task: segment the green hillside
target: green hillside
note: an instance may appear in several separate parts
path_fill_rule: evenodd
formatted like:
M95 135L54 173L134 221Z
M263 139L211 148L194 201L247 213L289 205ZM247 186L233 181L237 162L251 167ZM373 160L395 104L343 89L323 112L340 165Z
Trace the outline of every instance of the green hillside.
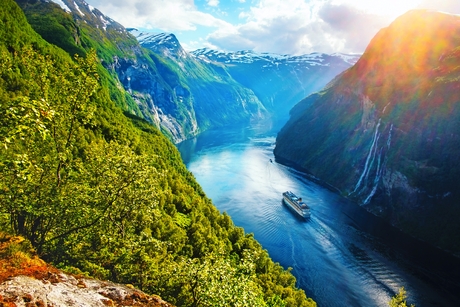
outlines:
M295 288L295 278L279 265L274 263L253 237L234 225L228 215L220 214L203 192L192 175L185 167L176 148L158 129L131 112L124 113L120 107L129 102L125 93L100 64L101 55L89 49L82 43L64 50L45 42L29 25L23 12L13 0L4 0L0 10L0 146L0 230L27 238L42 258L67 271L133 285L150 294L156 294L177 306L214 306L218 303L228 306L316 306L303 291ZM63 31L62 41L69 42L67 34L80 30L69 21L69 28ZM66 53L76 51L80 55L73 59Z

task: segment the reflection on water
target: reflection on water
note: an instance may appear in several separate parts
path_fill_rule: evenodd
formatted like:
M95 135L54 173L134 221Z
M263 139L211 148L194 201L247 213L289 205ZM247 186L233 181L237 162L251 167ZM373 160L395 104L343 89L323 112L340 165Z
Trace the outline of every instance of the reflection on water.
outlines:
M262 126L251 128L208 132L192 140L181 143L178 147L186 164L206 193L221 212L226 211L232 218L236 225L244 228L246 232L253 234L275 261L286 267L291 267L300 287L321 306L388 306L388 301L404 285L409 297L409 302L421 306L460 306L458 278L460 273L459 261L408 238L347 200L307 179L304 174L274 162L273 149L275 145L276 129L269 130ZM289 189L303 198L311 207L312 217L307 221L302 220L281 203L281 193ZM427 258L431 262L444 262L444 268L436 267L434 273L420 267L427 265ZM428 256L419 258L409 252L413 249L422 250Z

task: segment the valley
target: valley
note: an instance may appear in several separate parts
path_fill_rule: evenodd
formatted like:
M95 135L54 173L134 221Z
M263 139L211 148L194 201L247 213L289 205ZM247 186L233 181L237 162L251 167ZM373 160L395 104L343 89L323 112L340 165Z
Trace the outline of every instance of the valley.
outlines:
M182 29L176 33L142 28L142 19L161 7L151 1L149 10L136 6L139 22L127 28L84 0L6 0L0 11L0 146L0 235L23 243L9 246L0 259L43 259L65 272L129 285L178 306L248 305L266 307L349 306L385 306L398 300L422 306L455 306L459 304L460 198L460 94L460 15L420 8L407 11L378 29L367 44L366 35L384 19L365 20L366 11L358 13L341 4L303 1L291 14L302 12L292 25L298 25L315 15L309 25L282 27L288 15L262 21L253 15L278 1L251 3L231 1L239 10L217 13L229 3L214 1L192 1L186 6L174 0L162 4L171 10L153 21L174 23L184 10ZM288 190L301 194L311 207L311 219L301 222L281 204L281 194ZM197 34L214 25L219 29L196 41L178 39L193 29ZM272 50L296 50L293 54L259 51L273 41ZM111 5L127 8L128 1L99 5L112 12ZM230 17L248 22L235 25L218 18ZM292 9L278 7L273 16ZM246 47L226 50L222 45Z

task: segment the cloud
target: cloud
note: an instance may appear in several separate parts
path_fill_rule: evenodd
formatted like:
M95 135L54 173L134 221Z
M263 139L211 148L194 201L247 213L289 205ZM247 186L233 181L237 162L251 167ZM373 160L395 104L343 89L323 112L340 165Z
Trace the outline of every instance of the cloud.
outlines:
M221 49L231 50L252 49L259 52L266 51L278 53L301 54L313 52L324 52L329 53L339 51L353 53L358 53L363 51L371 39L379 29L389 24L390 20L377 15L358 10L357 8L346 4L335 5L330 1L312 1L308 2L297 0L276 1L268 0L261 0L257 6L252 7L250 11L241 13L239 17L245 19L244 23L234 27L232 31L223 31L218 29L206 38L211 44Z
M105 14L113 18L118 22L127 27L156 28L166 31L193 31L199 25L216 28L228 27L230 24L208 13L199 11L194 4L194 0L157 0L153 1L147 0L114 0L110 1L100 0L91 0L91 4ZM209 5L219 4L217 0L209 0Z
M369 42L378 30L388 25L390 22L389 18L374 14L361 11L356 8L346 4L338 5L334 5L327 3L320 9L319 14L321 18L328 26L325 32L343 42L343 51L348 52L358 52L365 49Z
M460 14L460 1L456 0L424 0L419 6L420 8L424 8L437 10L447 12L454 14Z
M208 0L207 2L208 6L217 7L219 4L219 0Z
M87 0L105 14L127 27L150 28L180 34L182 44L191 48L209 47L229 51L249 49L259 52L302 54L313 52L334 52L357 53L363 52L371 39L380 29L389 25L394 18L415 7L434 9L452 13L460 14L460 1L456 0L285 0L233 0L229 1L209 0L201 2L202 12L195 4L197 0ZM232 24L224 20L233 20Z

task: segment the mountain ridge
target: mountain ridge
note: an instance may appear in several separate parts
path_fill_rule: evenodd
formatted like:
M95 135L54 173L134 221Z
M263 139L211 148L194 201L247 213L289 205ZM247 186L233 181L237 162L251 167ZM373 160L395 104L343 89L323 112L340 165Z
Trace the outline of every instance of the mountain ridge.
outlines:
M146 119L156 125L176 143L191 138L208 129L238 124L242 125L259 120L278 120L280 113L283 121L287 118L288 110L303 97L321 88L337 74L352 65L346 60L337 60L330 63L332 67L310 68L294 64L301 58L293 58L288 69L280 69L275 65L269 64L262 70L247 66L231 70L226 64L204 59L184 50L174 34L149 33L143 32L138 41L127 29L82 0L56 0L60 7L70 14L76 24L74 38L82 48L94 47L104 61L104 65L111 74L117 75L117 86L123 86L130 96L123 107L126 111ZM142 33L131 28L130 31L138 36ZM300 86L301 90L294 86L286 86L292 82ZM319 61L310 61L310 65L319 65ZM277 88L281 88L279 95L273 91ZM79 27L86 30L78 32ZM256 81L247 80L253 77ZM48 39L54 39L51 34Z
M211 63L218 63L225 66L228 72L236 81L253 90L256 95L271 114L276 114L277 119L287 120L289 111L294 105L308 95L320 90L334 78L358 60L359 55L352 55L313 53L299 56L283 55L268 53L255 53L250 51L225 52L206 49L200 49L192 52L198 58Z
M460 154L460 137L457 131L460 116L458 86L458 74L460 35L460 17L426 10L413 10L399 17L389 26L379 31L355 65L341 74L324 90L301 101L291 112L291 119L278 135L274 154L278 160L294 164L338 189L344 195L411 234L444 248L458 253L460 233L454 218L460 213L458 205L460 187L455 179L460 173L460 169L456 162Z

